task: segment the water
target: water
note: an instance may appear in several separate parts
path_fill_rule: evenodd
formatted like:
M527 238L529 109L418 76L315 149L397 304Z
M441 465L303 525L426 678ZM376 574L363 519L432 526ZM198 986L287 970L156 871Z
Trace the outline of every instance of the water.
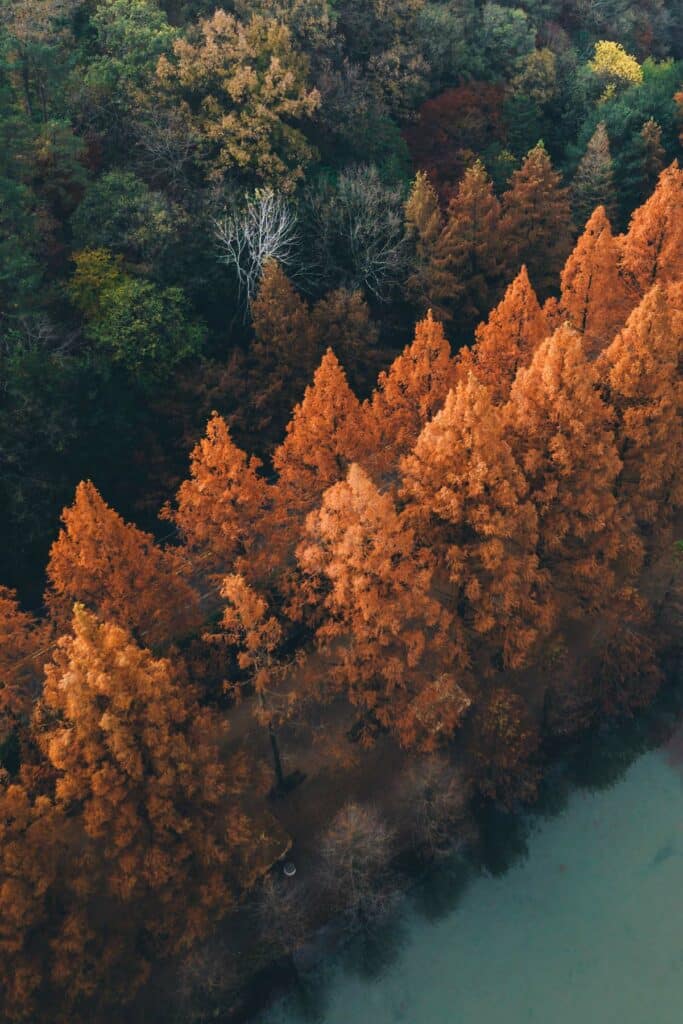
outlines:
M673 1024L681 1019L683 1000L683 813L681 761L683 734L680 730L664 747L633 756L643 734L616 735L577 760L572 782L556 779L546 793L557 806L520 822L500 818L489 823L489 871L469 870L456 862L433 874L407 901L400 915L373 936L352 943L290 997L263 1017L264 1024L395 1024L527 1024Z

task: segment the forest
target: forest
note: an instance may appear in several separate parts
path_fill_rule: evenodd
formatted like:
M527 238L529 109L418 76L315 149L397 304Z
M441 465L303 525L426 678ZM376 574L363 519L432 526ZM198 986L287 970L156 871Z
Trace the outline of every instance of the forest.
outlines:
M330 919L356 930L383 913L406 855L425 863L477 838L476 809L491 804L512 812L532 802L555 751L570 738L646 708L681 673L683 609L683 377L683 14L678 0L233 0L220 9L205 0L3 0L0 18L0 996L3 1020L25 1024L201 1023L230 1016L248 980L274 962L290 959ZM282 875L285 858L297 865L296 881Z

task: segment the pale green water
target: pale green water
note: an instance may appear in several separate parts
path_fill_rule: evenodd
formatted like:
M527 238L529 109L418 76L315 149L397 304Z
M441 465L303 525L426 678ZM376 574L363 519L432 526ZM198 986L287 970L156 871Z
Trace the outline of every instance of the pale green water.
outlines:
M456 875L437 876L410 899L399 921L369 943L359 943L333 960L301 993L265 1015L266 1024L301 1024L302 1020L331 1024L523 1024L678 1024L683 1018L683 798L679 733L672 747L642 754L609 789L570 788L565 808L554 816L532 820L525 853L501 875L478 874L463 886ZM509 845L500 841L499 854L504 859ZM592 767L584 770L584 784L591 781Z

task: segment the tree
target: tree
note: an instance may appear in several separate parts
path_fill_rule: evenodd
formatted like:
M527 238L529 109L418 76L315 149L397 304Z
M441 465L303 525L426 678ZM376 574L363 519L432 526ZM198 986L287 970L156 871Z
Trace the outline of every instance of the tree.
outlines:
M500 229L509 251L508 266L516 274L521 264L525 264L532 282L541 298L546 298L557 286L558 277L571 250L573 229L569 190L561 185L562 175L553 170L550 158L543 144L539 143L529 152L520 169L513 172L509 188L502 197L502 219Z
M281 523L298 532L306 514L316 507L324 491L344 476L350 464L367 453L371 441L368 437L360 404L348 385L344 371L330 348L323 358L301 403L295 408L283 442L273 454L273 465L278 474L275 495Z
M2 746L17 723L27 723L33 702L39 693L42 662L41 653L45 654L46 640L46 631L31 615L21 610L15 594L7 588L0 586L0 761L2 757Z
M255 430L259 432L266 430L271 434L280 434L290 410L302 398L307 384L313 374L320 356L317 334L306 304L297 293L277 262L270 260L265 265L257 294L250 307L255 335L249 351L249 394L253 408Z
M423 310L429 306L429 296L430 266L433 259L436 243L443 227L437 194L424 171L418 171L412 185L410 194L405 205L405 228L407 240L413 254L413 264L412 271L406 282L406 287L413 302Z
M467 625L472 648L485 651L494 664L515 668L524 664L539 634L548 629L554 615L547 593L547 575L540 570L536 553L538 534L537 515L528 495L528 486L508 444L504 421L486 388L471 375L448 395L443 409L424 427L412 452L402 461L405 516L437 558L437 573L447 578L454 603Z
M424 425L440 409L455 378L455 370L449 345L441 325L429 310L428 316L417 324L414 339L394 361L388 370L380 374L377 387L367 408L376 435L375 450L369 462L372 471L379 476L395 473L398 469L398 459L411 449Z
M131 956L134 943L147 933L148 948L164 955L187 948L232 906L238 890L252 872L246 853L260 842L238 799L245 782L245 766L237 760L225 765L219 753L219 731L208 710L199 708L182 674L165 659L157 660L120 627L98 621L80 606L75 607L72 636L63 637L46 672L44 693L38 712L38 742L55 775L53 802L58 809L76 814L80 838L73 853L82 861L82 884L66 895L64 931L71 915L84 918L85 931L80 941L85 944L89 935L102 944L101 963L88 983L91 995L113 970L120 955ZM73 999L78 999L81 965L77 959L71 965L56 941L54 976L66 987L74 983ZM140 948L133 959L140 982L148 965Z
M182 536L185 549L191 556L195 569L211 575L224 575L235 566L247 573L254 572L260 557L259 546L263 539L260 531L270 503L270 486L259 473L261 461L254 457L249 457L233 443L226 421L214 412L208 423L205 435L195 446L190 456L190 477L181 483L177 493L175 507L166 506L162 514L163 518L170 519L178 528Z
M595 45L593 58L588 64L589 69L604 87L603 100L611 97L616 93L617 89L640 84L643 79L643 71L635 57L627 53L621 43L605 40L599 40Z
M48 585L46 600L58 629L68 630L73 602L80 601L101 616L133 632L153 646L165 646L196 628L200 621L198 597L188 581L189 567L181 552L172 549L162 550L154 542L152 536L127 523L105 503L94 485L90 481L78 484L73 505L65 509L62 516L63 528L52 546L47 571Z
M621 240L622 265L624 272L643 296L656 281L663 284L678 278L683 257L683 172L675 161L661 173L657 186L651 197L634 213L627 233Z
M260 724L267 727L271 749L277 789L284 792L286 783L275 725L283 721L294 699L293 693L283 693L282 687L287 678L289 666L278 653L283 641L284 633L276 617L270 614L267 602L237 573L225 577L220 594L226 599L226 607L221 622L222 633L208 638L224 640L238 647L238 665L246 674L246 680L253 687L257 701L255 715ZM239 697L241 682L228 687Z
M487 387L494 402L503 402L507 400L510 388L519 368L529 364L536 348L549 333L549 327L528 276L526 267L522 266L520 272L508 288L503 299L490 314L487 322L478 326L475 335L475 345L471 350L465 347L458 354L456 365L457 380L465 381L470 371Z
M495 70L506 79L510 78L520 58L534 50L536 31L526 12L518 7L508 7L488 0L482 7L479 45L483 48L486 66Z
M351 465L346 479L330 487L324 494L320 510L310 513L297 555L302 572L307 601L314 606L321 603L325 613L316 632L316 640L331 666L325 673L336 691L344 693L359 713L363 740L372 741L378 727L391 730L405 746L425 745L429 747L449 738L470 703L457 681L468 659L449 638L450 617L431 594L432 569L426 552L417 553L413 531L403 523L389 495L380 493L360 466Z
M638 564L641 549L618 505L616 494L621 465L614 437L613 410L603 402L598 391L599 376L595 365L588 360L580 335L566 324L538 347L529 368L520 370L513 385L505 415L509 440L529 483L529 496L538 513L538 549L542 566L548 571L561 606L566 603L571 614L590 614L610 599L615 587L615 567L633 570Z
M475 783L484 796L501 803L510 810L518 800L531 801L536 797L539 778L538 754L540 739L528 709L519 695L505 688L499 688L493 691L478 717L474 745L474 755L476 767Z
M502 279L503 265L499 235L500 205L482 163L478 160L465 174L448 206L445 226L437 242L432 272L431 292L435 308L448 319L455 317L462 332L473 328L488 312L497 297Z
M375 811L350 801L339 811L322 837L320 848L320 875L323 888L333 896L334 902L358 919L366 920L377 915L387 903L386 874L393 844L393 835Z
M184 38L175 41L171 59L162 55L157 66L157 81L163 103L179 105L189 128L202 140L201 155L210 178L219 182L233 169L267 185L291 188L314 153L296 123L314 112L319 102L319 93L307 85L308 63L294 47L289 29L273 19L255 15L246 23L218 8L210 19L200 20L196 43Z
M640 523L652 526L669 520L683 500L683 482L675 453L683 449L683 424L681 420L683 393L680 377L681 341L680 331L675 330L666 291L661 285L655 285L631 314L625 326L600 357L599 368L618 418L617 436L623 467L619 482L619 494Z
M325 344L332 348L344 366L348 368L349 379L354 390L367 389L370 381L376 379L382 352L378 345L379 330L371 317L369 307L361 292L340 288L327 293L311 308L311 317L320 349Z
M614 172L608 136L605 123L601 121L597 126L580 161L573 182L572 191L575 220L579 226L585 224L597 206L602 206L612 222L617 217L617 198L614 180Z
M584 337L587 354L595 355L610 342L619 328L623 325L633 304L633 296L620 272L619 261L619 248L613 236L604 208L599 206L590 218L563 270L561 280L560 312Z

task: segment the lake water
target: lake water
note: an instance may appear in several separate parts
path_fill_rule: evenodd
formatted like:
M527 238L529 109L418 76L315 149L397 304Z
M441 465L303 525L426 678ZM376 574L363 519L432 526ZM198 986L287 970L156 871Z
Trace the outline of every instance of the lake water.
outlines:
M641 751L660 741L650 720L593 740L573 762L573 767L547 784L545 808L524 819L494 817L487 823L487 867L474 868L457 861L433 872L405 901L400 913L372 936L357 940L319 968L299 989L262 1018L263 1024L395 1024L663 1024L674 1024L683 1018L683 733L679 727L661 748Z

